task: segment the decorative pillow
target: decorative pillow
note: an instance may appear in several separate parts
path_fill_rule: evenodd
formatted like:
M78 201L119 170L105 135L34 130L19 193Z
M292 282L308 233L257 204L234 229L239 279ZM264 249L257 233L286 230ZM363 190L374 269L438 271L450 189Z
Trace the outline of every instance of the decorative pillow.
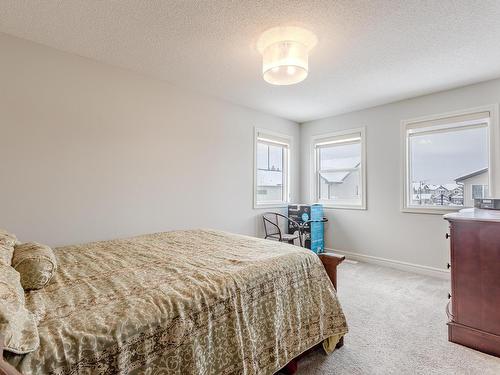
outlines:
M17 239L15 235L11 234L4 230L0 229L0 262L2 262L9 266L11 265L12 258L14 249L14 245L17 243Z
M34 242L33 242L16 245L14 249L14 253L12 261L12 265L20 274L22 287L26 290L43 288L44 286L48 284L55 272L57 267L55 255L50 247Z
M0 299L2 302L0 305L0 333L4 338L5 350L17 354L23 354L31 352L37 349L39 345L39 337L36 323L31 313L25 308L24 291L20 282L20 275L10 266L0 263Z

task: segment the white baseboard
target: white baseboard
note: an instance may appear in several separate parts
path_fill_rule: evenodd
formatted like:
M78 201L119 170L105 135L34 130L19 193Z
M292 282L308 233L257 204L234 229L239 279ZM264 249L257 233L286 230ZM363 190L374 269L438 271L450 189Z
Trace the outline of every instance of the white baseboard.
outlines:
M325 248L325 252L331 252L346 256L347 259L380 265L396 269L444 279L450 279L450 273L448 270L400 261L356 253L344 251Z

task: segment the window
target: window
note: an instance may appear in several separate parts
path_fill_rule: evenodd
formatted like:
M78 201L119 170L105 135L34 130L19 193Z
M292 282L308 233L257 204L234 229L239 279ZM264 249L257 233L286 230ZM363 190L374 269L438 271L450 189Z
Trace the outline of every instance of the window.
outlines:
M255 165L254 206L281 206L286 205L289 201L289 156L291 141L290 137L266 131L256 129L255 136Z
M489 194L488 191L488 185L472 185L472 199L476 199L487 198Z
M420 121L403 121L404 147L404 165L405 175L403 199L403 210L407 211L439 213L443 211L473 206L473 199L477 197L483 197L488 195L491 177L490 135L491 109L480 111L469 111L458 114L431 117Z
M347 131L337 132L319 136L313 138L313 146L314 174L313 178L315 195L313 200L322 203L325 207L366 209L365 166L364 135L364 129L354 129Z

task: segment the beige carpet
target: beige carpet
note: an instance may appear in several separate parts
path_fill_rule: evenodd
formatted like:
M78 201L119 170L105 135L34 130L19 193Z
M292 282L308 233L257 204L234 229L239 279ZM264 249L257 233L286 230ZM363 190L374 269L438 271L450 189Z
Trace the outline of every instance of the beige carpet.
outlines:
M344 347L327 357L320 351L312 352L300 361L298 375L308 374L399 374L461 374L500 375L500 359L448 342L445 309L449 285L447 281L363 263L353 264L343 262L339 271L339 297L348 321L350 332L346 335Z

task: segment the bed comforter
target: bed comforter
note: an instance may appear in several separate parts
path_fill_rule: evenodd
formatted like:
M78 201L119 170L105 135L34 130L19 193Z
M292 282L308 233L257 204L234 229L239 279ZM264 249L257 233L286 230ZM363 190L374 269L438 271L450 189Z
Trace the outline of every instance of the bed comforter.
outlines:
M285 244L210 230L191 230L152 234L127 239L99 242L55 249L59 269L51 283L43 289L26 293L26 306L37 318L41 345L37 350L25 355L8 354L7 360L25 375L38 374L273 374L299 354L330 337L340 337L347 332L346 322L332 285L319 258L311 251Z

